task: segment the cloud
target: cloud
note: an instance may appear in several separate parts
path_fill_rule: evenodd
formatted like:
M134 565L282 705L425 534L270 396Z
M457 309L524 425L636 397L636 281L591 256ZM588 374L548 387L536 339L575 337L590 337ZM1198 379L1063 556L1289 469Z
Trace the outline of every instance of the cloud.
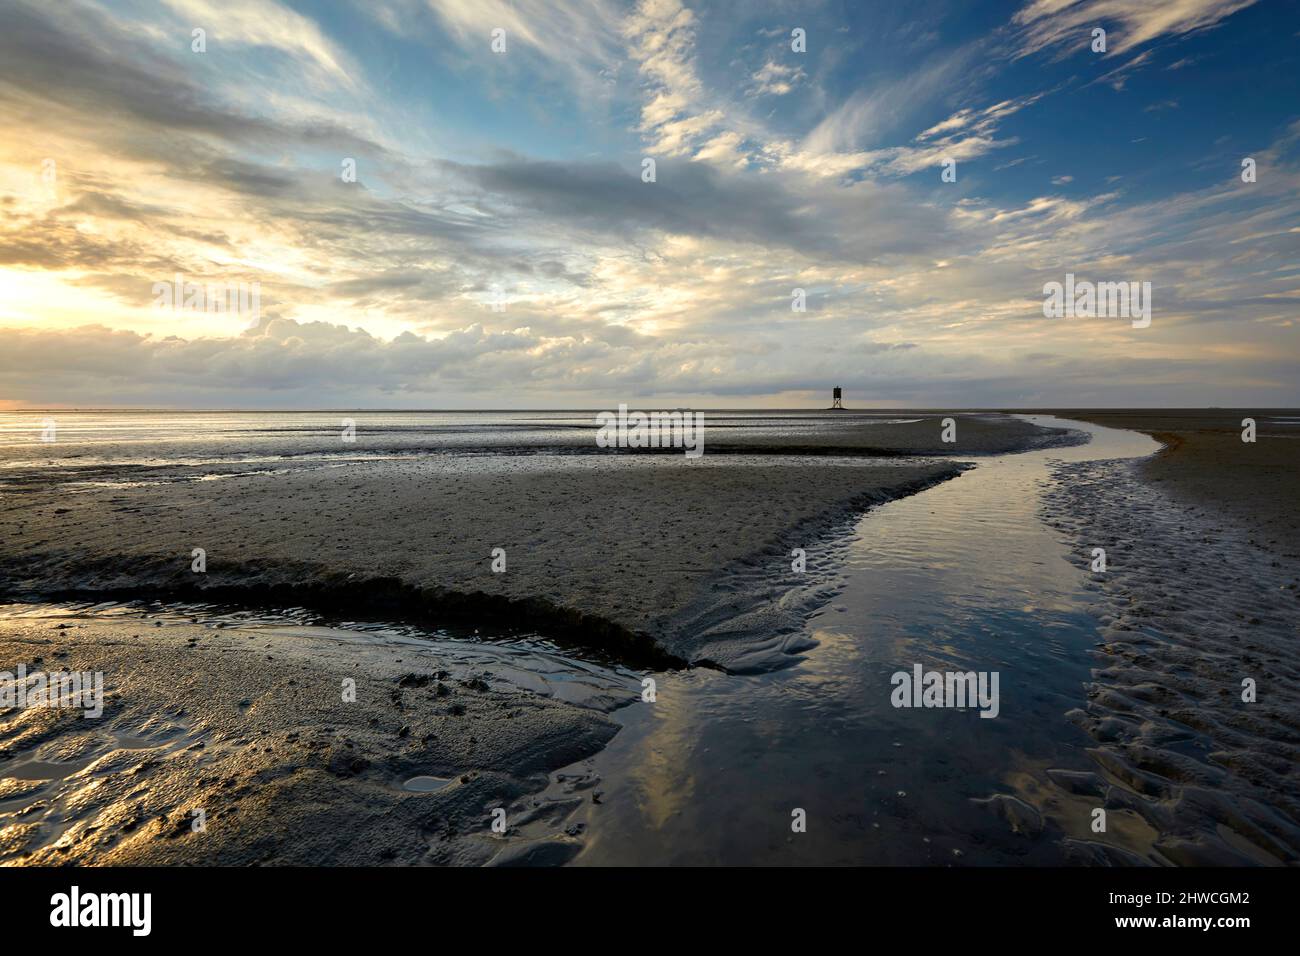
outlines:
M205 28L212 50L228 44L274 50L293 58L299 67L298 75L314 76L327 84L353 88L360 68L322 33L314 21L272 0L162 0L176 15L177 20L191 28ZM177 38L185 47L189 29L184 29Z
M908 254L936 244L946 216L935 208L915 202L899 189L868 182L848 186L798 177L770 174L760 177L725 172L711 165L669 159L658 164L656 183L642 183L637 171L610 164L558 163L518 160L484 165L442 164L450 173L483 189L483 202L504 202L503 216L522 222L568 223L588 233L588 240L650 240L655 232L769 247L784 247L804 254L862 263L893 254ZM872 229L872 222L892 225L888 231Z
M366 5L372 15L395 35L423 39L436 46L439 40L420 28L419 13L429 13L479 69L507 70L517 77L524 74L522 68L543 65L550 72L566 77L586 98L605 95L622 68L620 33L622 14L618 5L604 0L570 0L562 5L544 0L377 0ZM497 56L491 52L492 30L505 30L506 54Z
M625 22L623 29L629 55L637 65L645 86L647 101L641 112L640 130L654 153L669 156L679 156L693 149L704 135L717 127L724 116L720 110L700 107L703 87L695 68L693 53L696 23L695 15L677 0L641 0Z
M1017 56L1026 56L1052 47L1085 50L1090 49L1092 28L1101 27L1107 30L1108 55L1116 55L1166 36L1178 36L1214 26L1233 14L1252 5L1256 0L1120 0L1031 0L1014 15L1012 23L1020 29Z
M951 95L971 58L979 51L969 45L932 59L920 67L891 82L858 89L825 117L803 139L801 150L814 154L842 153L880 146L884 137L920 106Z
M1154 59L1154 54L1152 50L1145 50L1104 73L1094 80L1088 85L1099 84L1105 84L1117 91L1123 90L1131 76Z
M844 152L829 147L823 125L813 132L800 147L777 153L777 160L781 165L827 176L841 176L850 171L862 170L877 176L906 176L928 169L937 169L947 161L966 162L1017 142L1014 138L999 139L996 132L1002 120L1039 101L1045 94L1039 93L1002 101L981 109L964 108L917 134L909 144L855 152Z
M618 400L673 402L684 396L701 405L731 405L776 394L818 397L830 383L841 384L862 404L981 406L1079 401L1105 404L1114 399L1114 384L1099 385L1093 365L1062 340L1053 348L1039 348L1037 336L1002 350L967 349L961 357L912 342L809 330L816 347L791 353L762 344L743 351L723 351L628 334L606 339L578 334L541 334L527 327L491 329L475 324L436 338L407 333L386 341L340 325L275 320L236 338L158 338L93 326L60 331L0 329L0 388L13 399L39 406L55 393L63 404L104 404L102 383L112 383L110 404L280 408L477 406L508 402L515 407L605 407ZM1110 360L1131 401L1195 401L1203 394L1204 363L1166 350L1128 347ZM1223 355L1215 364L1225 394L1294 395L1291 360L1248 346L1243 354Z
M792 92L797 84L806 79L806 74L801 67L784 65L768 60L751 78L750 94L755 95L769 95L780 96Z
M177 161L176 148L183 139L183 151L204 149L203 142L217 140L240 147L296 142L305 145L328 142L341 148L382 156L383 147L346 126L314 117L259 115L221 100L202 79L189 71L176 57L162 53L128 26L92 8L36 7L20 1L6 13L4 29L0 31L0 61L5 64L0 101L16 112L37 116L47 130L60 130L79 137L94 136L132 154L163 161ZM188 33L178 33L176 47L197 61L201 55L188 53Z
M1096 193L1085 184L1117 169L1094 169L1079 183L1064 172L1090 160L1034 135L1033 119L1059 130L1036 104L1081 89L1073 79L1016 93L1014 69L979 37L943 51L932 36L880 80L821 53L786 68L743 18L730 25L673 0L577 4L547 19L537 5L393 0L366 9L396 35L352 37L332 15L316 21L273 4L237 3L230 27L210 29L208 59L191 55L177 10L221 14L218 4L177 2L157 18L130 20L121 8L12 3L0 43L0 324L0 398L45 402L314 405L318 404L601 404L640 396L712 401L811 394L838 380L865 402L999 404L1028 393L1084 402L1107 383L1120 395L1211 398L1206 383L1245 383L1276 405L1296 402L1295 341L1300 176L1293 160L1300 122L1274 143L1233 135L1259 161L1260 181L1242 185L1235 156L1206 153L1195 189L1176 176L1153 192L1134 173ZM1153 282L1157 315L1145 338L1107 321L1050 324L1041 319L1041 286L1066 274ZM261 323L152 309L151 285L179 273L196 282L260 282ZM425 79L404 43L433 44L450 86L437 96L399 97ZM1155 54L1134 48L1093 81L1117 85ZM939 163L997 157L954 186L939 186ZM443 117L468 112L472 143L444 136ZM494 59L487 47L492 18L509 31L510 54ZM598 121L585 112L592 84L613 98ZM542 85L546 93L520 107L504 91ZM642 183L638 161L646 151L658 159L656 183ZM1022 32L1069 10L1058 3L1017 26ZM358 159L358 182L340 181L340 157ZM1193 118L1192 100L1150 130ZM58 180L41 185L43 159L56 160ZM793 289L806 290L808 312L791 312ZM251 17L262 10L272 17L263 35Z

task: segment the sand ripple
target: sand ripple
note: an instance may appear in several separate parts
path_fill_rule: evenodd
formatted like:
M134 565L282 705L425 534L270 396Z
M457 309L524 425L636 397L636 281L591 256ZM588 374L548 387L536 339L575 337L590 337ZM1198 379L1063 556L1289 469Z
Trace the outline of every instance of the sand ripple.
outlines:
M1104 780L1108 811L1139 816L1159 835L1146 858L1119 859L1094 849L1079 851L1092 862L1150 862L1189 865L1275 864L1300 862L1300 600L1300 567L1253 541L1249 531L1227 524L1140 481L1126 462L1098 461L1060 465L1054 473L1058 483L1045 496L1047 522L1072 538L1072 551L1086 568L1094 546L1107 549L1108 572L1090 574L1099 598L1103 640L1086 705L1066 715L1098 742L1090 752ZM1242 702L1242 682L1249 677L1257 684L1257 702Z

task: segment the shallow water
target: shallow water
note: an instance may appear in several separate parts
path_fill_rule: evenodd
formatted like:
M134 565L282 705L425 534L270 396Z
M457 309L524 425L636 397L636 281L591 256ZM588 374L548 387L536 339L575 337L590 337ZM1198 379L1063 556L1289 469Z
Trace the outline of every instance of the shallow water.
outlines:
M0 474L10 481L19 480L23 469L37 468L47 481L49 468L84 473L92 481L106 468L236 470L241 473L385 459L434 452L456 454L596 451L597 411L448 411L190 412L134 410L67 410L0 412ZM902 425L915 420L888 413L857 412L829 415L815 411L709 411L705 419L706 442L737 437L786 440L832 434L848 420L855 424ZM111 473L104 477L115 484L130 477Z
M253 636L322 640L354 648L359 655L370 649L400 647L411 654L411 663L434 663L460 677L480 677L492 686L509 687L601 711L616 709L636 699L640 686L640 674L595 651L586 650L583 656L540 635L529 632L512 633L454 627L431 627L393 622L343 620L324 616L303 608L261 609L202 603L115 602L28 603L0 604L0 620L26 618L68 625L131 621L139 626L195 625ZM10 771L0 767L0 779ZM117 746L130 746L119 738Z
M807 635L818 643L798 666L775 673L736 676L705 670L658 674L656 700L619 711L624 728L600 755L580 765L600 775L602 796L582 811L589 839L578 863L871 864L1058 863L1060 836L1088 837L1093 798L1076 797L1050 783L1046 770L1093 770L1084 749L1094 743L1062 716L1082 702L1098 628L1084 574L1069 562L1059 537L1038 514L1051 462L1144 456L1159 446L1145 435L1033 415L1035 422L1080 428L1092 434L1091 444L987 459L958 479L873 509L822 559L837 564L836 596L807 622ZM1000 715L981 719L976 710L894 708L890 676L917 664L928 670L998 672ZM1046 840L1018 834L1041 825L998 809L1020 804L974 802L998 794L1013 796L1039 811ZM1126 823L1100 839L1138 852L1150 843L1151 834ZM806 832L791 831L798 810L806 815Z

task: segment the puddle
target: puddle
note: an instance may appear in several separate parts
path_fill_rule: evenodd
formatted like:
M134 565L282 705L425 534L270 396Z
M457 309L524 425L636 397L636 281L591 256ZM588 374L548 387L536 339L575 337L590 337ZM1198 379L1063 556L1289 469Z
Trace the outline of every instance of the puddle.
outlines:
M98 758L91 758L82 760L57 762L36 760L32 760L5 767L1 772L4 777L18 780L37 781L62 780L86 768Z

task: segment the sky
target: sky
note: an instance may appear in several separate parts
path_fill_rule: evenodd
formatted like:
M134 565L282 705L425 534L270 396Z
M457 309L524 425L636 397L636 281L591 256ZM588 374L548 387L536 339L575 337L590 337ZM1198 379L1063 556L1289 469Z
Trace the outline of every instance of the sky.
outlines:
M836 384L850 407L1300 406L1300 6L1289 0L871 0L864 2L634 0L368 0L362 5L299 0L0 0L0 407L392 408L825 407ZM1151 324L1141 329L1122 316L1045 318L1044 285L1070 275L1087 281L1151 283ZM217 312L194 298L243 288L242 308Z

